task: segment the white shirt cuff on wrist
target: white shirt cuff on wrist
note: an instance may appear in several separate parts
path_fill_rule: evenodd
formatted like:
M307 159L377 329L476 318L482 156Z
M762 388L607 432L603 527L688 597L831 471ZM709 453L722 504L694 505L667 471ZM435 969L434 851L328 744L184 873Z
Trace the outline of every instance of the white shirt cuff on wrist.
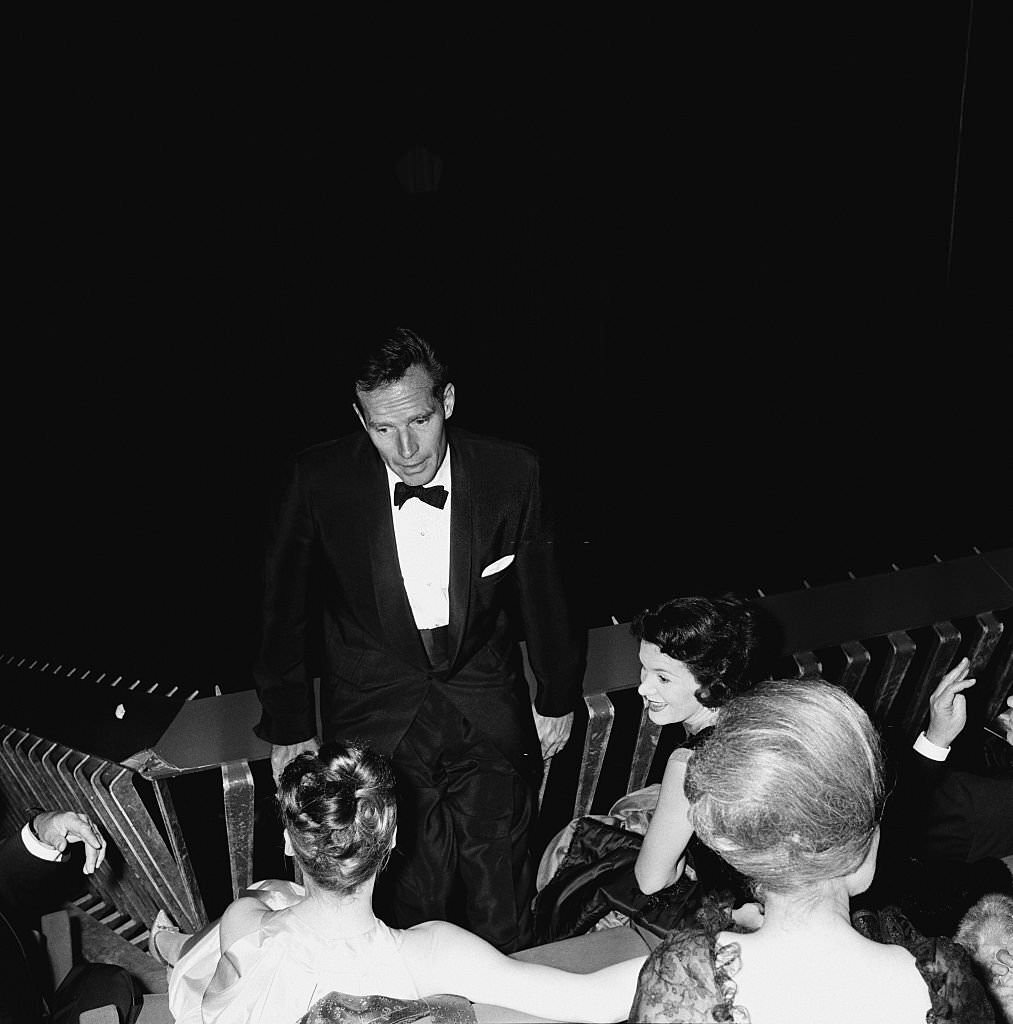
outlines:
M935 761L941 762L946 760L951 748L940 746L927 739L924 731L919 734L914 744L914 750L918 753L926 757Z
M62 859L62 853L54 848L40 841L32 832L28 824L23 826L21 834L22 841L29 853L40 859L54 862Z

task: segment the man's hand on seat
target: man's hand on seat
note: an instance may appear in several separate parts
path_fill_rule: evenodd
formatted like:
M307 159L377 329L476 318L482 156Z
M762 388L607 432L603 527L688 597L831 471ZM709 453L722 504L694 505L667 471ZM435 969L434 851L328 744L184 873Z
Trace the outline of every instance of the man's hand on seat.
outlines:
M540 715L532 704L532 712L542 752L543 759L548 759L560 751L566 744L569 738L573 723L574 716L572 712L560 717L550 717Z
M33 821L35 833L41 842L62 853L70 843L80 842L84 844L85 855L84 874L91 874L99 867L105 858L106 842L97 828L86 814L74 811L51 811L38 814Z
M282 745L272 744L271 760L273 777L277 785L284 767L294 758L305 751L316 753L319 749L318 740L314 737L304 741L293 744Z

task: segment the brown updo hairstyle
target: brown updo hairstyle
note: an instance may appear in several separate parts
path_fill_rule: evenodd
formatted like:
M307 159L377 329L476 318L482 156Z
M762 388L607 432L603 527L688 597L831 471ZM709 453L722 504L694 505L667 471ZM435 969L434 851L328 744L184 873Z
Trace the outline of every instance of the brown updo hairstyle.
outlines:
M699 685L694 697L703 707L719 708L751 684L746 672L756 644L756 613L752 607L731 594L713 598L697 596L674 598L638 614L631 625L632 634L640 641L656 645L664 655L682 662L689 668Z
M316 753L302 753L283 769L278 790L279 809L297 860L304 873L325 890L347 896L382 869L392 849L397 818L393 773L386 758L363 745L330 741Z
M699 838L762 890L781 893L800 892L820 882L848 874L863 864L885 803L883 756L879 738L864 710L845 691L822 680L775 680L762 682L737 697L724 708L708 740L695 751L687 766L685 792L690 804L690 819Z

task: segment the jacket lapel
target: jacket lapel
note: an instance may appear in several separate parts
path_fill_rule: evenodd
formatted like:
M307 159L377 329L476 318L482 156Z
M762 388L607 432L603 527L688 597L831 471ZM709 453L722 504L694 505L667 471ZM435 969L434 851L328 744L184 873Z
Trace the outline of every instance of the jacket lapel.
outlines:
M428 667L428 661L418 633L404 586L397 555L397 548L390 508L390 497L386 473L382 460L374 458L376 465L366 482L369 492L365 507L377 510L369 529L369 549L372 580L381 629L388 644L406 663L423 669Z
M448 643L451 667L455 664L465 634L471 589L473 520L473 511L470 479L463 462L460 446L451 442L450 450L451 464L451 484L452 490L451 511L449 603L450 613Z

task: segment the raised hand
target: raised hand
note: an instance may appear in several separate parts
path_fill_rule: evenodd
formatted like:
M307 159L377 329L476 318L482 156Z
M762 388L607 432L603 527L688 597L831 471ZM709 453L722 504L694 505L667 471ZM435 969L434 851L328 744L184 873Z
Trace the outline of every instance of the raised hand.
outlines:
M970 664L966 656L949 672L944 676L930 697L930 721L926 733L926 739L940 747L949 747L963 729L967 721L966 700L962 692L974 684L976 679L968 678Z

